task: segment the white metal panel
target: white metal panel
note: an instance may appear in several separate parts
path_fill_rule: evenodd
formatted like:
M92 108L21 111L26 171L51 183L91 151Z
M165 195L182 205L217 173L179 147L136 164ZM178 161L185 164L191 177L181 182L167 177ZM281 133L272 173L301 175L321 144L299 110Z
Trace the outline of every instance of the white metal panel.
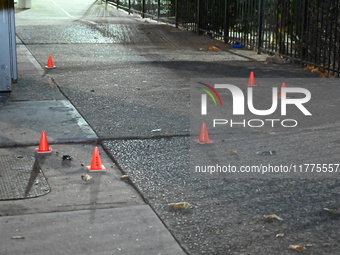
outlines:
M17 80L17 66L16 49L15 34L14 11L14 4L13 0L0 1L0 91L11 91L12 80Z

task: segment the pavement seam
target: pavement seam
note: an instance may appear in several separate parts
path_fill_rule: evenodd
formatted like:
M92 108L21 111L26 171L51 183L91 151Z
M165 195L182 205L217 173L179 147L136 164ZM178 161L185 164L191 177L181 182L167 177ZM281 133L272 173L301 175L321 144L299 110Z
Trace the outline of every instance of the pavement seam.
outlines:
M90 211L103 210L110 209L123 208L137 206L150 206L147 204L124 204L117 202L115 203L111 203L109 204L113 206L104 207L106 206L101 207L91 208L82 208L68 209L64 207L59 210L54 210L38 212L27 212L15 214L7 215L0 215L0 218L9 217L13 217L29 215L42 214L51 214L56 213L86 211ZM10 201L25 200L23 199L18 199L14 200L13 199L9 200L0 200L3 201ZM88 204L85 204L81 205L77 205L73 207L89 206ZM108 203L102 203L104 204L99 204L93 205L94 207L99 205L105 205ZM114 205L119 205L117 206Z
M76 110L78 113L84 120L91 129L95 134L98 138L99 137L98 133L95 130L91 125L91 124L86 121L85 116L83 116L76 106L73 104L71 100L66 94L55 80L53 77L50 77L51 83L52 83L57 87L60 92L69 102Z

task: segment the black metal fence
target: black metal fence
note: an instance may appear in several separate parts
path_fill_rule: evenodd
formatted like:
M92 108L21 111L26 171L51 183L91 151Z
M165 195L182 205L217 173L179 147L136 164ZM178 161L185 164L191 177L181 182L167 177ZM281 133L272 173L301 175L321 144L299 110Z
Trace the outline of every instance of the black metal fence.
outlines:
M294 60L303 64L314 65L331 76L340 76L340 0L108 0L115 5L131 13L140 13L142 16L165 21L200 33L204 32L213 37L223 40L227 43L238 43L261 52L275 53Z

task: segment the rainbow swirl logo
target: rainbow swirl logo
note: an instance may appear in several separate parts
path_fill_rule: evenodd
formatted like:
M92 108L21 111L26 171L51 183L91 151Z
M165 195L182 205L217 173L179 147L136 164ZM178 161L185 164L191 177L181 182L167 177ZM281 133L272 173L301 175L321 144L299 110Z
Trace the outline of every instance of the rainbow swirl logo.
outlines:
M208 94L213 101L215 105L216 107L217 105L217 101L215 97L216 96L218 100L220 105L222 106L223 104L222 100L218 92L211 86L202 82L197 82L197 83L202 85L206 87L207 88L201 87L196 87L199 89L203 91ZM210 91L208 90L209 88L210 90Z
M215 106L217 106L217 101L218 100L219 103L222 107L223 103L222 100L218 92L211 86L205 83L201 82L197 82L197 83L202 85L205 87L196 87L199 89L206 93L207 94L202 94L202 114L205 115L206 115L206 109L207 95L209 95L212 100L213 101ZM216 97L217 99L216 101Z

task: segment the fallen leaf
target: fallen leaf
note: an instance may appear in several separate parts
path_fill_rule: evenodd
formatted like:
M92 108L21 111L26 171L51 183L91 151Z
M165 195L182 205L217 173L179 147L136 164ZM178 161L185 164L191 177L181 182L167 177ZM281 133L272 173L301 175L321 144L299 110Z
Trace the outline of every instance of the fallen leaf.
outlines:
M324 247L328 247L332 245L329 243L323 243L322 246Z
M82 180L87 181L91 180L93 177L87 174L81 176Z
M190 203L186 202L180 202L178 203L169 203L168 206L171 207L171 208L176 210L181 209L186 209L190 207Z
M120 178L120 179L125 180L129 180L129 175L122 175Z
M301 252L305 251L305 247L298 245L290 245L289 248L290 249Z
M331 214L336 214L336 215L340 214L340 210L331 209L327 208L324 208L324 212L325 211Z
M208 50L213 50L217 51L220 50L218 47L212 46L208 46Z
M276 237L282 237L286 234L282 233L278 233L277 235L276 233Z
M234 150L230 151L229 150L229 155L238 155L238 151Z
M267 219L276 219L280 221L284 220L283 219L275 214L271 214L273 215L264 215L264 218Z
M23 236L12 236L11 239L25 239L25 237Z

